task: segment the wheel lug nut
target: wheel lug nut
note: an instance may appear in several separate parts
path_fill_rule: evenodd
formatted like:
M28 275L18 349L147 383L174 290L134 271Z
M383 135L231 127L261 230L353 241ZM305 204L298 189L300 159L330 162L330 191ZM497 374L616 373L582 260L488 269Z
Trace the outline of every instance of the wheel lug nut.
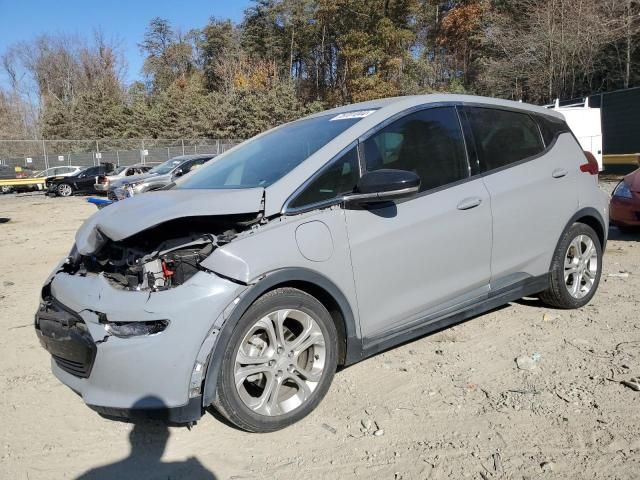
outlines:
M275 360L270 360L269 362L269 366L273 367L275 364L276 363Z
M276 374L276 378L280 378L282 375L283 373L280 369Z
M277 353L280 354L282 354L284 350L282 346L279 346L277 349Z
M295 367L293 365L289 365L288 370L289 373L294 373L295 371Z

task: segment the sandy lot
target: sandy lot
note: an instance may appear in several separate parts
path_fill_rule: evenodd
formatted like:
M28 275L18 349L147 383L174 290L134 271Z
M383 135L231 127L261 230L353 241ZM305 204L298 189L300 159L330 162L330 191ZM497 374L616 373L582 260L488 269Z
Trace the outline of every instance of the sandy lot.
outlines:
M640 235L624 236L613 230L606 252L601 288L591 305L579 311L556 311L545 308L534 300L522 301L377 356L338 373L326 398L312 415L291 428L269 435L246 434L224 425L208 414L191 430L148 423L134 425L102 419L49 373L49 355L39 346L32 325L41 284L58 259L68 253L75 230L95 209L82 198L67 199L9 195L0 197L0 217L11 217L11 222L0 227L0 479L116 478L374 478L395 479L600 478L631 479L640 477L640 393L619 383L640 374ZM519 370L514 359L525 354L539 360L534 370Z

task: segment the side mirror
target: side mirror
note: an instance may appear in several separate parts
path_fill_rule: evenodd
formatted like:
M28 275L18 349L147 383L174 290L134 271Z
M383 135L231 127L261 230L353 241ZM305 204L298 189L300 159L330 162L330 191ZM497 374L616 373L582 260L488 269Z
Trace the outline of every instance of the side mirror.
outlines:
M345 200L351 203L363 203L384 202L411 196L419 191L421 181L419 176L413 172L401 170L388 169L379 170L368 172L362 176L356 187L356 192L347 196Z
M179 177L183 175L184 173L182 169L183 168L177 168L174 172L174 177Z

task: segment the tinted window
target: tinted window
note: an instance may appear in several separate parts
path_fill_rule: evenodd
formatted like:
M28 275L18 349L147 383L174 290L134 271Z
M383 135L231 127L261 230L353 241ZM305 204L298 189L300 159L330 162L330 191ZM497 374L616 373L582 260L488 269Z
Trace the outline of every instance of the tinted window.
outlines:
M462 133L455 108L447 108L428 109L406 116L386 127L364 142L366 168L370 171L386 168L413 171L421 177L421 191L439 187L468 177L469 171Z
M181 168L183 173L185 174L200 167L204 164L210 159L208 158L201 158L199 159L198 159L187 162L180 167Z
M468 113L469 122L475 138L478 153L483 161L485 170L491 170L503 167L539 154L544 151L544 147L538 126L529 115L510 111L485 108L469 108Z
M357 151L355 147L334 162L309 185L305 188L291 204L290 206L294 208L336 198L346 193L353 192L356 184L359 178L359 173Z
M549 117L543 116L539 116L537 119L546 146L548 147L555 140L556 136L562 133L570 131L569 128L565 122L559 119L553 119Z
M177 188L189 188L193 189L206 188L242 188L267 187L287 174L318 150L371 112L365 111L358 114L325 115L296 121L244 143L203 167L193 174L177 182Z
M98 166L94 167L87 168L84 172L83 170L82 174L85 176L89 176L98 175L104 171L104 167Z

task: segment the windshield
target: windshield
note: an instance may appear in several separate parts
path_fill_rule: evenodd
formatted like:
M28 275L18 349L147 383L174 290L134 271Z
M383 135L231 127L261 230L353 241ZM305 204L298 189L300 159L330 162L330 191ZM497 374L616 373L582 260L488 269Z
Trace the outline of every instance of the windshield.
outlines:
M214 160L191 175L178 182L175 188L184 189L214 189L267 187L287 174L323 146L373 111L368 110L338 115L328 115L297 121L274 130L260 137L247 142L218 160Z
M171 172L174 168L182 163L182 160L176 159L170 159L170 160L155 166L148 171L148 173L153 174L158 174L162 175Z

